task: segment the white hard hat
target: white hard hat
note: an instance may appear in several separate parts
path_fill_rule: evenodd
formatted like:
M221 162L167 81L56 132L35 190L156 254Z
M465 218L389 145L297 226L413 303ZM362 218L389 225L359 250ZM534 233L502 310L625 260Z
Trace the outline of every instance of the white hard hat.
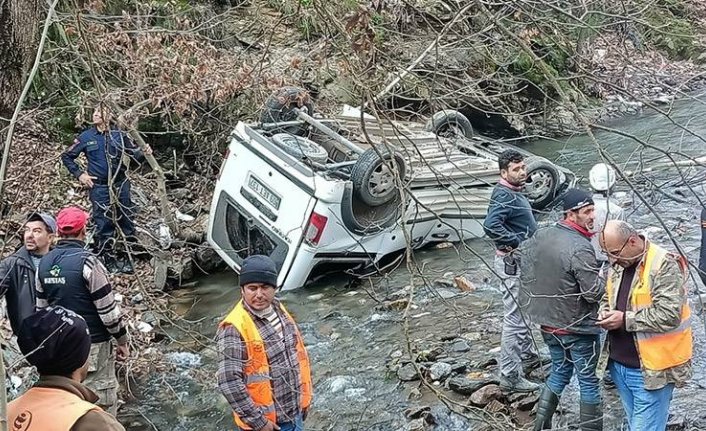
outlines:
M604 163L598 163L592 167L589 173L589 179L591 187L596 191L607 191L616 183L616 174L613 168Z

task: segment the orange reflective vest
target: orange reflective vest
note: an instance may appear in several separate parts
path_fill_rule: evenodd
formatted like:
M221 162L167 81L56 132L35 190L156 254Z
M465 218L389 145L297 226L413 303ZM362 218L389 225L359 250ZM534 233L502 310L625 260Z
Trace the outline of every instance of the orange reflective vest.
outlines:
M238 330L246 345L247 359L243 372L247 391L254 403L261 408L266 419L277 424L273 392L270 381L269 364L264 343L253 319L245 309L241 300L219 325L231 325ZM295 323L297 341L296 350L300 373L300 409L306 409L310 406L313 394L309 359L300 333ZM240 419L237 413L233 412L235 422L240 429L249 430L252 429ZM290 321L295 322L285 308L280 304L280 308L283 313Z
M681 322L679 326L667 332L635 332L635 340L642 367L649 370L661 371L681 365L689 361L692 357L692 332L690 322L691 312L688 303L685 298L681 311ZM654 278L659 275L659 270L669 252L655 244L649 243L646 255L639 269L639 279L633 285L629 298L631 311L638 311L650 307L652 303L652 294L651 289ZM617 292L613 285L612 277L608 277L605 291L608 296L610 308L615 310L617 298ZM682 257L682 270L687 266ZM684 283L683 289L687 289Z
M38 387L32 387L24 394L8 404L8 426L10 431L70 431L77 421L88 412L94 410L101 411L99 407L82 399L73 393L58 388Z

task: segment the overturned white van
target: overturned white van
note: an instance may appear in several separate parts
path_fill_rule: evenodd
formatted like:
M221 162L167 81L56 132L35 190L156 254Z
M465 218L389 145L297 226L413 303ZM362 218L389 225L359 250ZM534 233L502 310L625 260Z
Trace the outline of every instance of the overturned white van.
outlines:
M215 188L209 221L208 240L223 259L237 272L243 259L252 254L268 254L280 268L278 283L285 290L297 288L324 273L346 271L352 274L368 274L378 270L407 247L418 248L433 242L466 240L484 235L482 226L492 189L499 179L496 156L509 147L527 155L528 177L526 192L536 210L551 206L576 179L570 171L509 144L473 136L470 122L457 111L440 111L426 124L383 120L349 107L332 119L314 115L307 92L288 86L271 97L259 124L239 122L236 126Z

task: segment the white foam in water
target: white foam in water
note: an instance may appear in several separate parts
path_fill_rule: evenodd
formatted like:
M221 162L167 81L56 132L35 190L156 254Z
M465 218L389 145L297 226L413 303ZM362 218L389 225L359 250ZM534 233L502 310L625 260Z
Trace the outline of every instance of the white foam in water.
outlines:
M193 353L187 352L172 352L165 356L168 361L178 366L185 368L193 368L200 367L202 362L201 356Z

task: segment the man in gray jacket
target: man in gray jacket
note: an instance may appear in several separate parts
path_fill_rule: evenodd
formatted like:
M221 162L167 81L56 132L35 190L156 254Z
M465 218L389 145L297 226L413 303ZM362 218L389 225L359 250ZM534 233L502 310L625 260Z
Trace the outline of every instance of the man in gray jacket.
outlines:
M23 237L24 245L13 254L0 262L0 297L4 296L7 302L7 313L13 333L17 335L23 319L35 313L36 293L35 295L36 272L42 257L48 253L56 232L56 222L52 216L44 213L31 213L23 226Z
M576 189L570 189L564 196L564 219L554 225L538 230L534 236L521 245L521 280L520 305L524 308L533 323L540 325L543 338L549 349L552 360L552 369L541 394L533 430L550 429L553 414L559 402L559 397L575 371L579 381L581 401L580 410L581 430L602 431L602 407L596 367L600 353L599 340L600 328L596 326L599 304L605 289L605 280L590 241L594 218L594 206L590 193Z

